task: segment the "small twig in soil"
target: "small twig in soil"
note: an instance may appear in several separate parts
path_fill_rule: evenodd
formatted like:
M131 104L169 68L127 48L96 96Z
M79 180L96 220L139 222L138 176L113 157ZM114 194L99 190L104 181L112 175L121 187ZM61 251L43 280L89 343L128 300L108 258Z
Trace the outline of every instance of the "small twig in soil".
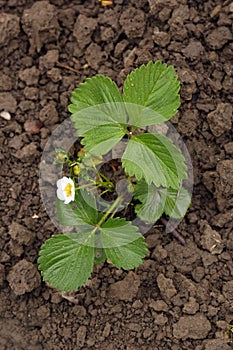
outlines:
M71 60L76 64L80 64L80 61L74 57L72 57Z
M71 59L76 65L80 66L80 61L77 59L73 57ZM89 68L89 66L87 63L83 65L80 67L81 70Z
M62 63L58 62L56 64L57 66L71 71L76 73L80 73L78 70L68 66Z
M187 244L186 243L184 239L178 232L175 228L172 232L171 232L174 237L183 245ZM165 226L167 225L168 221L164 218L160 218L160 220L164 225Z

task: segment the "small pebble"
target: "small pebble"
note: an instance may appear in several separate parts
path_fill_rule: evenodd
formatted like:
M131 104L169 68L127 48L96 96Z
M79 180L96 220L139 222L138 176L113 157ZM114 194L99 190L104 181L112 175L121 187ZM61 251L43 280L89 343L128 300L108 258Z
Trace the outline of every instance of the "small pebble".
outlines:
M221 5L217 5L212 11L210 14L210 17L213 18L217 16L220 12L222 7Z
M11 116L9 112L5 111L2 111L0 114L0 116L4 119L9 121L10 119L11 121Z
M27 133L31 134L35 134L39 133L42 126L42 123L38 120L26 120L24 124L24 128Z
M40 217L36 214L35 213L32 217L32 219L38 219Z

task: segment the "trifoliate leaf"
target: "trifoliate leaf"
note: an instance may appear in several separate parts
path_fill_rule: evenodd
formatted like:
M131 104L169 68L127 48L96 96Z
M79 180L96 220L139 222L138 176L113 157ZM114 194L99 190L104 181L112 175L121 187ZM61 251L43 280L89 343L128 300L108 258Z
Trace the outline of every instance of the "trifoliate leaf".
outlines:
M181 180L187 177L185 159L181 153L167 137L157 134L142 134L131 138L122 157L122 165L129 176L134 176L135 174L137 180L145 179L148 184L153 183L158 187L162 186L165 187L178 188Z
M180 104L179 93L180 84L177 75L176 75L172 66L168 66L160 61L154 62L156 63L150 62L146 65L143 65L129 74L124 82L123 97L125 102L146 107L145 109L134 107L126 104L131 125L139 127L151 125L163 122L171 118L177 111Z
M92 226L98 222L100 215L96 209L96 205L95 198L91 194L91 193L84 190L80 190L76 192L75 201L69 204L64 204L64 202L60 200L56 201L57 212L59 223L66 226L82 226L80 227L87 226L92 225Z
M54 236L47 240L42 246L38 257L39 268L42 272L43 280L51 284L53 288L56 288L61 291L76 291L90 276L93 268L94 260L94 234L92 230L88 233L81 235L77 239L77 234L59 235Z
M103 224L100 230L100 237L102 245L104 248L106 256L116 267L126 269L131 269L138 266L142 263L142 260L147 253L148 252L146 244L144 241L144 237L137 231L137 227L133 226L130 222L123 219L116 218L112 219L110 218Z
M105 154L126 134L126 110L120 93L117 86L110 78L100 75L96 75L95 77L89 78L76 89L72 94L71 100L72 104L69 106L69 110L72 114L71 119L73 121L79 136L84 137L83 142L87 150L96 155Z

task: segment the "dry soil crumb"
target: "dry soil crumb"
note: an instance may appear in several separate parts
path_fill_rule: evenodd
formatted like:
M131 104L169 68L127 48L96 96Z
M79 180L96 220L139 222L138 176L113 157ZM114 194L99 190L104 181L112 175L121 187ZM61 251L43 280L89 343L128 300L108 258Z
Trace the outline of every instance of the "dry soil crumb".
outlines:
M18 295L22 295L26 293L26 292L30 292L34 289L40 286L41 280L41 279L40 275L36 266L24 259L20 261L15 265L14 265L7 276L7 279L9 283L11 288L17 296Z

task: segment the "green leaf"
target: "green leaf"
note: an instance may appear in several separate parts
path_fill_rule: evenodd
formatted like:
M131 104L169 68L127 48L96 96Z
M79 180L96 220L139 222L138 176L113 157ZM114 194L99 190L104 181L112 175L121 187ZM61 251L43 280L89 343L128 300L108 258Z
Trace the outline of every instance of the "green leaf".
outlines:
M137 227L132 225L130 221L126 221L125 219L115 218L109 218L107 221L102 224L101 229L100 235L103 248L120 247L141 237L141 235L138 231Z
M98 105L119 102L123 102L122 97L116 84L108 77L101 75L96 75L91 78L88 78L82 83L72 92L71 99L72 104L68 106L69 111L73 114L89 107Z
M127 104L127 110L131 124L138 127L151 125L169 120L177 111L180 105L179 92L180 84L177 75L175 74L173 66L168 66L160 61L154 62L149 62L146 66L143 65L129 74L124 82L123 97L125 102L146 107L145 109L138 108L138 112L136 107Z
M116 267L126 269L131 269L140 265L144 257L148 252L147 246L144 240L144 237L137 231L137 227L134 226L129 222L123 219L118 218L112 219L110 218L103 224L100 230L100 238L105 251L106 256Z
M94 263L96 264L100 264L106 261L106 256L105 252L103 248L95 248L95 258Z
M191 203L191 195L186 189L182 188L178 190L171 189L167 189L167 191L164 190L166 197L166 201L164 210L166 214L170 217L177 219L182 218L184 217Z
M122 268L126 270L135 268L142 264L142 260L146 255L148 252L147 244L146 243L143 236L141 236L141 237L134 241L118 248L106 248L105 251L107 257L111 262L114 265L118 268Z
M144 180L135 185L135 190L134 199L138 199L143 204L137 204L135 209L137 214L141 220L148 222L156 222L162 215L165 212L168 216L176 219L183 218L190 204L191 200L191 196L187 190L183 188L176 189L157 187L153 184L147 185Z
M148 185L145 181L141 181L135 185L135 190L134 199L138 200L143 204L137 204L135 207L135 211L138 217L142 220L149 223L156 222L162 215L164 211L166 196L161 195L159 189L153 184Z
M167 187L178 188L181 180L187 177L185 160L179 149L177 149L167 137L157 134L142 134L131 138L122 157L122 165L129 176L135 176L138 181L144 178L148 184L153 183L158 187L162 186Z
M78 190L75 196L75 201L68 204L63 204L65 203L57 198L56 204L58 219L60 224L67 226L81 226L81 227L85 226L89 227L89 225L93 226L100 219L100 215L96 209L96 204L95 199L90 192L83 190Z
M43 244L40 251L38 260L39 268L42 272L43 280L48 282L55 288L67 291L76 290L90 277L94 262L100 263L108 259L119 268L130 269L142 264L142 259L148 252L144 237L138 232L136 227L126 220L117 218L113 219L109 218L99 229L95 228L87 229L81 233L77 233L53 236Z
M63 235L57 235L50 238L43 244L39 253L38 264L42 274L43 280L51 284L53 288L56 288L61 291L74 291L84 284L90 276L93 268L94 260L94 235L92 230L88 233L90 234L80 235L78 239L75 234Z
M84 138L81 142L85 147L85 151L90 151L92 155L99 155L107 153L110 150L122 139L125 134L125 130L121 128L117 125L101 125L101 126L93 128L84 134Z
M94 128L106 126L116 126L120 128L120 129L124 129L126 122L126 112L122 103L112 103L110 102L106 104L97 104L88 108L79 111L75 113L71 116L71 119L74 123L74 125L77 130L77 134L80 136L85 136L86 133Z
M78 135L84 138L82 142L85 146L87 150L96 155L105 154L125 135L127 122L126 115L126 110L120 93L117 86L110 78L101 75L97 75L91 78L87 78L85 82L80 85L72 94L71 101L73 103L69 106L69 110L72 114L71 119L74 123Z

